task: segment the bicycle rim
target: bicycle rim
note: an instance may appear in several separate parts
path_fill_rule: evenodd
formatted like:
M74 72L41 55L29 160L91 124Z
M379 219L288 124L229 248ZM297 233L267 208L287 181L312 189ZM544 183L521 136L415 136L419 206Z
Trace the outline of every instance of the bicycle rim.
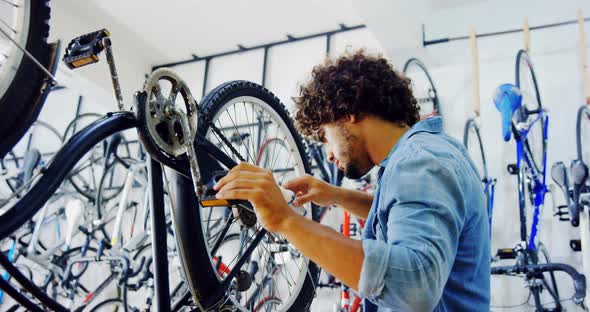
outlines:
M274 172L276 181L280 184L294 177L305 173L304 164L294 138L285 123L273 108L263 101L254 97L244 96L225 103L211 119L227 138L234 137L242 138L234 146L247 161L259 165ZM293 304L307 276L308 260L300 254L279 234L268 234L260 243L243 269L244 270L256 260L260 266L261 273L252 276L255 284L260 283L267 274L274 273L274 295L280 299L283 304L272 311L285 311ZM223 264L228 270L232 270L241 253L257 233L262 229L259 223L246 230L241 229L237 221L229 219L222 208L209 208L218 210L210 213L203 209L201 215L203 222L211 223L219 219L223 220L222 224L232 222L228 231L229 235L240 234L243 238L239 245L221 245L212 255L218 229L211 229L211 232L202 234L209 240L208 252L211 257L211 264L215 269L219 264L216 259L224 259ZM253 291L250 289L244 292L231 291L229 298L239 309L245 311L251 308L246 306ZM238 161L215 133L209 131L207 138ZM276 273L271 269L278 267Z
M487 164L486 161L483 144L480 133L479 128L474 119L469 119L466 124L464 131L464 145L467 150L470 157L478 171L481 180L485 182L488 178Z
M577 154L578 158L587 164L590 164L590 106L585 105L579 108L577 119L576 135L577 149Z
M561 307L560 298L556 280L554 272L544 272L542 279L542 287L547 291L543 291L539 294L543 303L543 308L548 309L552 309L559 310ZM549 253L542 243L540 241L537 245L537 264L546 264L551 263Z
M411 58L405 63L403 71L407 78L410 78L412 87L413 93L420 107L420 117L423 119L433 116L441 116L440 104L436 89L430 75L425 66L421 61L415 58Z
M10 4L9 1L5 2L0 2L0 27L12 36L10 37L22 47L26 46L29 31L30 9L30 0L26 0L19 3ZM10 86L16 74L24 55L24 53L0 32L0 98L2 98Z
M532 62L526 51L520 50L517 55L516 64L516 86L520 89L522 96L522 105L516 114L516 122L532 123L542 113L528 113L532 111L540 111L542 107L538 85ZM530 152L533 164L538 171L541 171L544 161L546 147L546 143L544 137L545 116L531 125L525 143L525 145Z

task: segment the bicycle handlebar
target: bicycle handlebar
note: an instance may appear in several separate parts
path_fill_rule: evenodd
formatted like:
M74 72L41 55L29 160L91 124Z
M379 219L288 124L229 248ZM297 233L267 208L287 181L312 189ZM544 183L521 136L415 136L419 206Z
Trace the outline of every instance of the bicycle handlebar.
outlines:
M549 263L543 264L517 266L509 266L491 267L491 274L523 274L532 275L546 272L561 271L567 273L573 279L575 292L574 297L574 302L577 304L581 304L585 298L586 288L586 280L585 276L577 271L572 267L568 265L560 263Z

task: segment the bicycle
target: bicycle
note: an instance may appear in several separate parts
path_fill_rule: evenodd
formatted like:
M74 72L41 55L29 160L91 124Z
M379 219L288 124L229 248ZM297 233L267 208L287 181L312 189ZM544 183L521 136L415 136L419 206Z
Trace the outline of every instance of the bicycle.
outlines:
M494 97L494 104L501 114L503 139L508 142L513 135L515 141L517 158L515 164L510 164L507 168L510 173L517 176L518 186L520 222L520 243L513 248L498 249L497 258L502 259L516 259L516 264L512 266L492 266L491 273L496 274L524 277L534 302L537 311L543 311L547 310L542 302L542 291L546 290L552 305L551 311L562 311L561 301L554 274L555 270L567 273L574 282L575 293L573 299L576 304L582 304L585 296L586 288L586 283L584 275L579 273L571 266L559 263L551 263L548 253L542 243L537 241L539 216L544 203L544 198L548 190L545 179L546 173L546 153L548 121L547 111L542 107L535 74L529 56L524 50L520 50L517 55L516 62L516 85L504 84L497 88Z
M434 116L442 116L439 97L431 77L425 65L417 58L411 58L404 63L403 72L411 81L413 93L420 107L420 116L421 120Z
M229 127L239 134L245 131L255 138L255 127L237 127L250 124L256 115L261 115L271 123L263 129L263 138L280 138L290 146L270 170L285 169L275 173L277 182L308 172L310 168L303 141L296 131L286 110L279 100L267 90L251 82L239 81L228 82L214 89L197 105L185 83L169 69L158 69L148 77L143 89L135 95L134 113L123 111L108 114L74 135L56 155L29 191L0 217L0 239L5 238L21 226L36 213L67 176L74 163L99 142L113 134L127 129L136 128L141 141L151 158L148 167L152 247L154 251L153 259L156 308L161 311L178 310L184 306L197 307L202 310L247 310L244 297L235 295L247 291L253 283L259 283L244 268L256 251L271 247L280 249L287 247L289 256L274 282L282 284L275 294L281 299L280 310L301 311L309 308L317 280L318 267L295 251L281 235L269 233L260 226L250 204L242 201L232 201L209 207L199 206L207 190L204 186L214 177L214 173L232 168L237 161L256 160L255 149L243 144L236 146L228 140ZM176 242L189 292L171 308L168 280L167 249L164 206L165 193L169 194L172 222ZM73 41L68 47L66 58L71 65L86 58L92 59L90 55L84 55L79 51L92 51L91 55L96 55L110 44L107 31L99 31ZM246 236L245 244L236 250L228 266L229 273L222 279L218 275L213 258L217 256L217 248L232 227L241 231ZM209 241L211 234L203 230L207 220L207 209L215 209L223 217L225 211L230 211L229 218L223 223L222 232ZM64 312L66 308L43 294L23 277L14 278L47 308ZM12 285L1 283L0 288L7 290L22 304L35 312L41 309L25 297L17 295ZM168 180L168 173L162 169L162 165L172 168L169 190L164 191L163 179ZM316 206L307 205L309 219L315 215ZM118 83L114 81L116 98L121 99ZM6 265L12 276L15 271L13 267ZM107 48L107 61L113 57Z
M577 159L572 160L569 168L561 161L554 163L551 170L552 179L560 188L563 192L567 204L559 206L556 215L558 215L561 221L569 221L573 227L580 227L580 238L570 240L570 246L573 251L578 251L587 250L590 242L589 238L590 224L589 220L590 214L590 184L587 155L588 147L584 142L583 137L588 135L590 128L590 109L588 105L584 105L579 108L577 115L576 132L576 139ZM585 273L588 274L590 267L590 258L586 252L582 256L582 261ZM586 209L589 215L583 215Z
M0 60L0 115L5 116L11 116L0 127L0 136L4 139L0 143L0 158L4 157L18 141L37 118L49 91L56 81L54 75L57 63L57 54L59 50L59 42L48 44L50 8L48 0L22 0L18 1L3 1L0 5L0 10L7 13L0 22L0 49L2 53Z

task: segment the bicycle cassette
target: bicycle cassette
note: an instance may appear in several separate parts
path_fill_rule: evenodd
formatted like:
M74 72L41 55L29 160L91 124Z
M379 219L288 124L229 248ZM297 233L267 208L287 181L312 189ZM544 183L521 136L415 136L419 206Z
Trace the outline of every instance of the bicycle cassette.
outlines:
M182 128L181 116L186 115L190 129L191 140L193 140L196 133L198 120L197 105L187 85L178 75L168 68L160 68L151 73L145 83L143 91L135 95L135 107L136 117L141 125L138 132L141 140L148 151L153 152L159 151L173 157L177 157L187 152L184 143L185 133Z

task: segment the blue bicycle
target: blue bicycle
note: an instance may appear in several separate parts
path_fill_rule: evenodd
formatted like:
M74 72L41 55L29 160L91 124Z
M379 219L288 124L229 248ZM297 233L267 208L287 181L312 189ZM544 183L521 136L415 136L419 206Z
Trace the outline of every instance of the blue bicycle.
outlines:
M546 182L547 134L549 117L546 110L542 107L536 78L531 61L526 51L522 50L517 53L516 70L516 85L504 84L497 88L494 98L494 104L501 114L502 120L502 133L505 141L510 141L512 135L516 144L516 163L508 165L508 172L517 176L520 220L520 243L513 248L498 249L497 259L516 259L516 264L512 266L500 266L492 267L491 274L522 276L527 283L536 311L562 311L561 301L554 275L554 271L562 271L570 275L574 282L575 294L573 298L575 303L582 304L585 294L585 277L569 265L550 262L548 253L542 243L538 241L538 227L540 214L548 188ZM548 295L542 294L545 289Z

